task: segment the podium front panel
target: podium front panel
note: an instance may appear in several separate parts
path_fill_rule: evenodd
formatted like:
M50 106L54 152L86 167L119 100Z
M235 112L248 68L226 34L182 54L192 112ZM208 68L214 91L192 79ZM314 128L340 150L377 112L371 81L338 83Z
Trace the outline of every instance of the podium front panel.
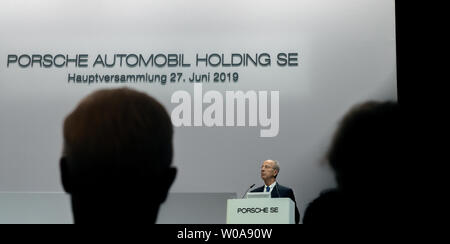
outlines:
M227 224L295 224L294 205L292 200L288 198L256 198L254 199L229 199L227 202Z

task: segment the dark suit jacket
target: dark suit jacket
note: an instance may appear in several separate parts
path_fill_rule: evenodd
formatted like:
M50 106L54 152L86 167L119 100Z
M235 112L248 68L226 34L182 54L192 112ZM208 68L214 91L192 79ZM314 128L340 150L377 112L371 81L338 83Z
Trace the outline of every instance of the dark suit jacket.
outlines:
M276 184L272 191L271 192L271 197L274 198L289 198L294 202L295 206L295 221L298 225L300 219L300 215L297 207L295 197L292 189L288 187L283 186L277 183ZM255 189L250 192L264 192L264 190L265 186L262 186Z

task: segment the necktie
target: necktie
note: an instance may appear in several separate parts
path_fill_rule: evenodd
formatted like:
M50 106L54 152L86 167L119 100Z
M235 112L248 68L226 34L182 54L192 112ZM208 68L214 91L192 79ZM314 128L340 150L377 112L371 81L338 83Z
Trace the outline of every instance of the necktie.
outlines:
M270 192L270 187L268 185L266 188L266 192Z

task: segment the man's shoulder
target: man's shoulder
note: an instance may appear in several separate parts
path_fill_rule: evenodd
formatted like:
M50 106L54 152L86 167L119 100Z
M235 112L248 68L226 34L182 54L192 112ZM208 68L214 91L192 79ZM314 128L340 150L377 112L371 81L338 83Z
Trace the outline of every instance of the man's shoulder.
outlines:
M286 186L281 185L277 183L277 186L280 191L292 191L292 189Z

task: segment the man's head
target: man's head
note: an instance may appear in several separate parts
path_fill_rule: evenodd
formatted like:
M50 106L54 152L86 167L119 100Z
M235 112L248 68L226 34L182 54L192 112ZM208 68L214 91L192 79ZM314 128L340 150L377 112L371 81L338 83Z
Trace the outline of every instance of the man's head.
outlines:
M346 114L340 123L334 137L327 155L330 164L335 172L338 186L342 189L358 192L379 189L383 191L394 187L395 180L398 176L399 170L403 161L399 150L402 145L402 126L400 108L398 104L393 102L366 102L355 106Z
M163 106L153 98L143 93L125 88L120 89L100 90L95 92L83 99L75 110L66 117L64 124L64 149L60 164L62 181L65 191L71 195L75 222L102 221L132 219L141 215L149 221L155 221L157 212L161 203L165 201L169 189L174 180L176 173L176 169L171 167L173 151L172 144L173 131L170 118Z
M261 167L261 178L266 182L274 181L278 175L280 168L278 162L274 160L269 160L271 159L264 161Z

